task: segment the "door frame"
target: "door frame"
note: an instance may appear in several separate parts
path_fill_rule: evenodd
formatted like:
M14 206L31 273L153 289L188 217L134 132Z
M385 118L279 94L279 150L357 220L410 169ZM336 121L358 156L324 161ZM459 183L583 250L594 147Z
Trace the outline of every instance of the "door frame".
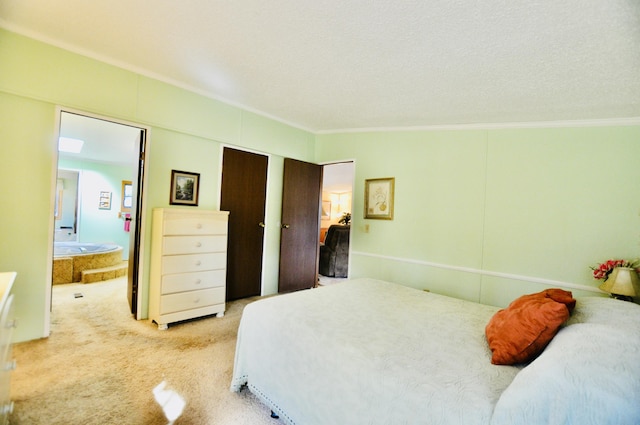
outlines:
M264 220L265 226L262 244L262 258L260 282L260 295L265 296L265 264L268 235L270 228L269 224L270 220L269 213L270 183L270 176L272 161L272 154L262 151L225 143L221 143L219 149L218 179L217 188L218 200L217 198L218 207L220 209L222 193L222 173L224 149L228 148L249 153L262 155L267 157L267 171L266 182L265 205L265 215Z
M142 307L142 294L140 282L142 281L144 266L144 244L139 242L144 241L144 219L146 215L144 211L146 203L148 164L147 156L149 148L150 129L137 126L133 126L139 130L139 144L136 150L138 157L136 165L136 179L131 181L136 194L135 199L135 210L132 203L131 211L136 213L131 217L133 226L133 234L130 233L127 281L127 295L130 308L135 316L136 321L144 318L141 311ZM135 295L135 309L132 301ZM133 286L133 280L135 280L135 289Z
M89 112L60 105L55 107L54 137L51 141L52 147L52 174L50 182L50 217L53 217L55 206L56 179L59 159L58 140L60 136L61 114L65 112L137 128L145 132L144 148L145 158L143 165L143 176L148 175L148 156L151 144L151 128L147 125ZM140 221L140 231L136 242L139 246L138 283L137 311L136 319L141 320L143 294L147 289L140 285L143 276L145 252L145 243L139 243L145 241L146 215L145 210L148 179L143 178L142 188L138 188L136 195L139 200L140 211L136 211ZM47 288L45 301L44 328L44 335L49 337L51 324L53 261L53 243L48 243ZM55 222L52 218L49 222L48 242L54 241Z

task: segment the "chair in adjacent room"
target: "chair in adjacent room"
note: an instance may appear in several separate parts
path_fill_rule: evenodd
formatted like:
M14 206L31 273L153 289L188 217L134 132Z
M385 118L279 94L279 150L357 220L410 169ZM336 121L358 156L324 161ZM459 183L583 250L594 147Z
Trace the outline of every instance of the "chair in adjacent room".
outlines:
M327 231L324 243L320 246L319 273L324 276L331 277L347 277L348 271L349 244L350 226L338 225L331 225Z

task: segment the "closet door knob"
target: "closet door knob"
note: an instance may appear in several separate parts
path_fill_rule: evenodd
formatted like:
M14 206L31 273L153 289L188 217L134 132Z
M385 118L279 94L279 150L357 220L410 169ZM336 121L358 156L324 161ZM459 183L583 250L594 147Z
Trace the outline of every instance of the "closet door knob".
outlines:
M290 227L290 225L288 224L282 224L282 229L289 229Z
M263 222L259 222L258 225L259 227L264 228L265 228L265 223Z

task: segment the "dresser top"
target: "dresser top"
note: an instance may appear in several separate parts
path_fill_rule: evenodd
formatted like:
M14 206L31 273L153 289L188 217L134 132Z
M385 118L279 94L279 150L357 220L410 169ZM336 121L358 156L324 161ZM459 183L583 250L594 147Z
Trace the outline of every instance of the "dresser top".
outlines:
M2 272L0 275L0 305L4 305L5 302L8 297L17 274L16 272Z

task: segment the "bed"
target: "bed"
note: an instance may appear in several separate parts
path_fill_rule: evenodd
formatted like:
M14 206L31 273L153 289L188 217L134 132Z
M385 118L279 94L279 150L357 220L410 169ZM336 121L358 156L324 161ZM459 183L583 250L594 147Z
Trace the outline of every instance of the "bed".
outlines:
M485 328L500 309L372 279L358 279L329 286L263 299L246 306L239 327L231 389L236 392L247 388L265 403L286 424L309 425L342 424L489 424L496 425L531 424L640 424L640 306L627 302L597 297L578 298L573 312L541 354L528 364L492 365L492 349L488 346Z

